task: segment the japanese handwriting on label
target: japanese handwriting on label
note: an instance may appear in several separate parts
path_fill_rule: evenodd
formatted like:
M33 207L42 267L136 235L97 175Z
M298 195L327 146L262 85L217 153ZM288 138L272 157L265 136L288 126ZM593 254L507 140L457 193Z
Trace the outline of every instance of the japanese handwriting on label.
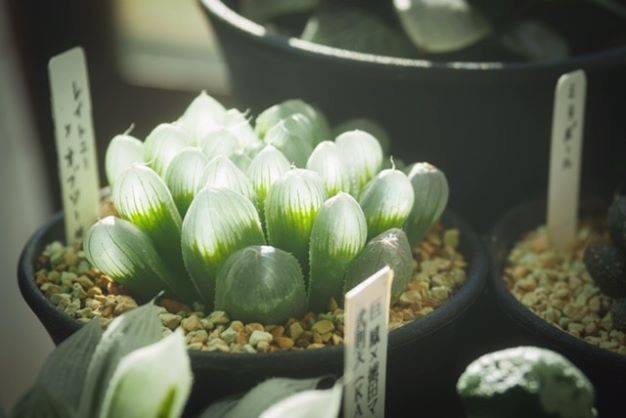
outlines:
M49 62L49 74L59 171L63 203L65 214L66 240L70 243L81 240L88 227L97 219L99 203L99 186L91 107L91 102L84 51L79 46L54 57Z
M344 401L344 416L352 418L372 417L384 417L385 403L385 388L387 349L388 319L393 272L388 266L381 270L361 283L345 295L345 350L344 373L345 388Z
M586 75L581 69L561 76L556 85L554 102L552 130L548 198L547 226L551 243L558 248L564 249L574 241L578 222L578 204L585 108L586 90Z

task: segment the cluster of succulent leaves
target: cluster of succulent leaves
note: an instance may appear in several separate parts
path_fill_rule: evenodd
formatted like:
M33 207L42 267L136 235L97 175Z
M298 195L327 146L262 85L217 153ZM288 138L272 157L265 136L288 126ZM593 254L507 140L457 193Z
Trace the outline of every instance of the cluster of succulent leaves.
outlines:
M519 60L530 61L563 59L570 55L570 46L567 39L550 25L541 19L541 5L549 6L554 1L546 0L542 2L506 0L377 0L356 2L348 0L241 0L240 5L242 14L254 20L280 27L285 32L319 44L366 53L407 58L436 58L443 57L449 60ZM617 16L626 17L626 7L613 0L580 0L579 3L589 2L607 10ZM298 24L303 15L307 16L303 31ZM537 8L538 17L533 17L532 11Z
M192 374L182 331L175 332L166 337L162 337L162 326L157 315L157 307L151 302L116 318L104 332L98 318L94 319L57 347L48 358L41 370L34 385L12 410L10 416L17 418L68 418L91 417L109 418L130 417L154 417L173 418L180 417L190 392L192 383Z
M445 174L426 162L407 167L405 172L393 166L382 170L385 159L382 145L371 133L354 128L358 126L373 132L383 132L372 122L357 119L338 126L333 134L322 112L300 100L288 100L260 112L253 127L244 115L235 109L228 110L203 92L189 106L177 122L158 125L143 142L126 134L114 137L106 153L106 172L112 188L112 199L121 218L109 216L95 223L86 234L83 248L90 262L141 299L150 299L162 289L187 303L199 302L208 308L223 310L237 320L279 324L306 311L325 312L331 297L341 303L344 292L388 264L395 272L393 295L397 298L411 279L413 267L411 248L419 243L444 210L449 193Z
M591 244L585 249L584 260L587 270L603 293L615 299L612 306L613 326L618 329L626 331L626 195L624 190L616 194L614 200L609 209L607 221L610 234L610 241Z
M594 408L595 392L593 386L584 374L573 364L561 355L550 350L534 347L516 347L485 354L471 363L457 381L457 391L465 407L468 418L493 418L497 417L520 418L532 417L541 418L592 418L597 416Z

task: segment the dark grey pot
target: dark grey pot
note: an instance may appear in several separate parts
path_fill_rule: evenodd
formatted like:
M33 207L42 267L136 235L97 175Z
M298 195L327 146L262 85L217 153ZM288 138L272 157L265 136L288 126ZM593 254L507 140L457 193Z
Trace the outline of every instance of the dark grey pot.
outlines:
M511 294L502 278L508 254L514 245L523 235L545 222L546 205L545 200L537 200L516 206L496 223L490 234L489 245L491 261L491 283L498 307L504 314L497 317L497 329L502 330L497 344L499 348L521 345L531 345L548 348L563 354L581 369L592 381L597 391L599 417L624 417L624 399L626 384L626 356L601 349L569 334L549 324L529 310ZM581 211L582 215L603 214L608 206L608 202L594 200L586 202Z
M470 226L450 211L442 218L446 226L459 228L461 232L461 250L469 262L467 282L447 304L437 309L434 313L390 333L389 344L387 403L389 416L413 415L417 410L432 417L448 417L458 415L461 407L455 395L455 382L466 365L482 351L485 344L478 330L478 322L482 321L483 310L477 302L486 285L487 261L482 243ZM189 411L196 411L221 397L241 392L272 376L307 377L329 374L341 375L344 354L342 346L311 351L264 354L226 354L189 351L195 378L193 391L189 405ZM80 327L78 322L59 310L43 295L34 281L36 260L48 243L57 240L64 241L63 213L60 213L36 232L24 247L18 266L18 283L23 296L57 345Z
M593 173L599 182L615 184L618 169L626 169L618 158L626 152L626 125L618 123L626 109L626 47L616 48L557 62L531 63L440 63L422 60L397 59L330 48L267 32L259 25L237 14L237 1L199 0L218 38L228 66L235 105L257 113L263 109L288 98L301 98L318 106L335 122L358 116L374 118L390 131L394 151L408 162L429 161L442 168L451 183L451 203L480 231L487 229L494 218L518 203L520 189L531 195L545 190L548 162L554 88L559 75L579 68L587 71L588 89L584 173ZM595 15L582 12L580 18L593 19Z

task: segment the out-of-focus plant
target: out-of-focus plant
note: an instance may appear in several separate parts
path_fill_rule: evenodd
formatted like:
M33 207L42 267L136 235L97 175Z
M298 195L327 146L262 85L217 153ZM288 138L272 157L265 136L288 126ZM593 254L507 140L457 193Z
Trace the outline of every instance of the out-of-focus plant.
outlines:
M139 298L149 299L162 289L187 303L202 302L206 307L224 310L236 319L276 324L309 310L324 312L332 298L341 303L344 293L386 263L396 270L395 296L399 295L412 276L411 248L416 246L440 216L447 202L448 188L444 174L429 164L415 164L408 174L394 167L382 169L385 158L379 140L364 130L343 128L334 141L328 122L318 109L298 99L276 104L259 114L253 126L238 110L227 110L203 92L174 124L159 124L143 143L126 135L113 138L106 157L113 201L122 218L109 217L99 221L87 232L84 245L88 260ZM380 131L379 126L360 121L358 125ZM143 147L143 162L136 158ZM135 158L122 158L129 151Z
M151 302L115 319L103 333L99 318L94 319L57 347L46 361L33 387L14 407L10 417L21 418L77 418L86 417L117 418L121 417L154 418L158 417L175 418L180 417L191 389L192 375L183 335L181 330L162 338L162 327L158 319L156 306Z

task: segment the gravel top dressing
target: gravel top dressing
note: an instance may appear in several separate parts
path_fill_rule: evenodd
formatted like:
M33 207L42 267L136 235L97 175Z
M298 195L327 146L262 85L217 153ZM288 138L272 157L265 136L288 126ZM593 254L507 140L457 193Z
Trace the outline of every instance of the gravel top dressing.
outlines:
M590 223L583 223L578 232L575 244L570 251L561 253L554 250L549 246L546 228L543 226L529 233L515 245L508 258L508 266L505 271L504 278L508 288L519 301L547 322L572 335L604 349L626 355L626 338L624 333L614 328L611 310L614 300L602 293L587 271L583 259L584 250L588 242L598 239L602 239L604 234Z
M299 319L292 319L281 325L266 325L258 323L243 323L221 311L205 312L202 306L190 307L170 299L163 299L159 303L162 307L159 316L163 325L163 333L168 334L179 327L183 329L188 349L240 353L273 352L288 350L316 349L343 343L343 310L332 300L327 313L317 315L310 313ZM138 306L137 302L119 285L90 265L80 247L67 247L58 241L49 244L39 259L36 281L42 292L61 310L81 322L86 323L93 317L100 317L103 326L107 326L114 318ZM413 279L392 307L390 313L390 329L395 329L429 314L449 300L465 281L467 264L462 254L458 251L459 231L455 229L445 230L440 226L433 229L414 252L415 264Z

